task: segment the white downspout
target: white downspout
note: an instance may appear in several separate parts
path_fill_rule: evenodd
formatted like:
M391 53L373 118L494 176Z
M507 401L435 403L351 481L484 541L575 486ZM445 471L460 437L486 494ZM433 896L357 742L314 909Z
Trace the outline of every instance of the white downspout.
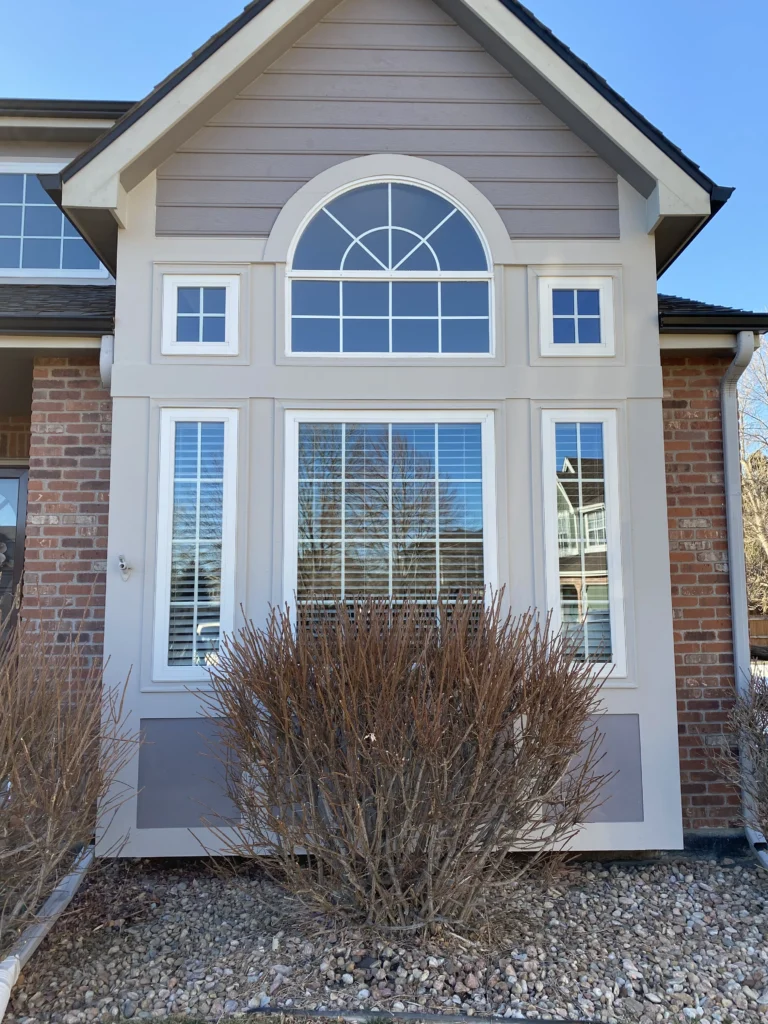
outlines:
M738 401L738 382L754 354L755 338L753 331L742 331L737 334L735 357L723 376L721 384L721 399L729 572L735 682L737 693L744 696L748 691L751 677L751 666L743 523ZM768 848L764 835L747 825L745 831L751 849L763 867L768 869ZM748 795L744 786L742 792L742 806L746 820L751 820ZM742 775L751 770L742 750Z
M90 846L78 856L71 872L60 881L42 908L35 923L28 927L6 957L0 964L0 1022L2 1022L11 996L11 992L19 977L23 968L73 897L94 859L94 847Z

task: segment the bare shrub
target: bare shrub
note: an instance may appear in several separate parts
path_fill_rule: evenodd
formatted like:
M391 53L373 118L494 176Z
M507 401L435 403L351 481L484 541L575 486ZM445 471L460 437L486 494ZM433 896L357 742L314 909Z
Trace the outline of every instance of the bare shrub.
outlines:
M597 735L589 720L598 712L599 686L594 667L574 660L572 642L553 634L530 613L517 618L503 612L500 595L487 606L470 600L428 608L407 601L395 608L380 600L363 600L305 616L296 628L285 610L274 610L265 630L250 624L223 643L218 664L213 667L208 713L221 720L237 767L229 771L231 796L243 819L233 834L219 833L228 854L255 857L266 854L291 892L328 910L345 910L368 923L405 930L443 923L467 924L491 887L509 883L509 849L533 854L517 863L518 878L544 852L561 848L573 836L599 798Z
M123 798L115 780L131 754L135 740L124 727L121 691L103 689L101 666L88 659L77 638L64 643L55 636L55 623L38 629L20 619L0 632L0 952L10 944L20 928L34 916L57 881L71 869L75 852L92 841L96 825L96 805L107 819Z
M730 722L736 748L730 751L721 751L718 761L720 773L736 790L743 789L744 795L743 824L758 831L768 838L768 679L753 673L747 692L737 696L735 704L730 714Z

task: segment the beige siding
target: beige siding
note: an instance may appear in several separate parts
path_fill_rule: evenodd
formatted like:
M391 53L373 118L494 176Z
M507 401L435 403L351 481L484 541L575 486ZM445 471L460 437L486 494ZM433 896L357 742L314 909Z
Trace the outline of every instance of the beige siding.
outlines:
M430 0L346 0L215 117L158 170L157 233L165 235L267 235L284 203L308 180L339 161L378 152L403 153L437 161L471 180L497 207L513 238L614 238L619 236L617 174Z

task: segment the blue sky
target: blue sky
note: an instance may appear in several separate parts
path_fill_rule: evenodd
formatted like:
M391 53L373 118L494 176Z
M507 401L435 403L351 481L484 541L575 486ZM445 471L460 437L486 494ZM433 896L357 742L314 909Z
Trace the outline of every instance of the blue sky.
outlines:
M533 12L719 184L737 187L734 197L663 278L659 289L707 301L761 310L768 309L768 90L764 61L765 41L768 37L768 3L764 0L738 0L726 6L719 0L647 0L642 4L603 0L527 0ZM138 99L241 9L242 0L32 0L0 0L0 95L51 98Z

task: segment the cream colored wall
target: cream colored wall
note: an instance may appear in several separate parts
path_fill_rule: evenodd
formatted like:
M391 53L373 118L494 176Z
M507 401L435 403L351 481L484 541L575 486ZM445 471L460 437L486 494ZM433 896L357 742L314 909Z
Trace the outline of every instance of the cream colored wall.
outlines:
M120 232L113 387L114 411L106 638L110 678L117 682L132 670L128 701L136 720L195 717L201 710L200 696L154 683L151 676L160 409L164 406L219 406L240 409L236 603L258 622L270 603L283 601L283 412L291 408L467 408L493 410L496 418L496 472L499 573L515 609L546 605L542 527L540 410L548 407L613 408L618 414L622 548L628 654L627 679L609 681L604 690L605 709L613 715L639 715L645 821L589 824L573 845L581 849L675 848L681 841L680 806L661 400L662 395L653 240L645 231L645 200L620 179L620 239L590 240L516 240L496 270L500 291L499 354L495 363L465 360L454 363L388 361L356 365L322 359L293 363L281 358L284 265L264 260L264 239L155 236L156 181L152 176L128 195L128 229ZM159 273L184 269L242 273L243 288L243 347L237 359L162 357L159 351ZM619 290L617 356L607 359L543 360L537 355L535 289L536 271L566 272L585 268L614 275ZM194 834L182 829L135 829L136 800L125 803L103 848L122 830L132 829L126 855L173 855L199 852ZM123 582L116 563L125 554L135 571ZM135 787L139 770L133 761L124 779Z

